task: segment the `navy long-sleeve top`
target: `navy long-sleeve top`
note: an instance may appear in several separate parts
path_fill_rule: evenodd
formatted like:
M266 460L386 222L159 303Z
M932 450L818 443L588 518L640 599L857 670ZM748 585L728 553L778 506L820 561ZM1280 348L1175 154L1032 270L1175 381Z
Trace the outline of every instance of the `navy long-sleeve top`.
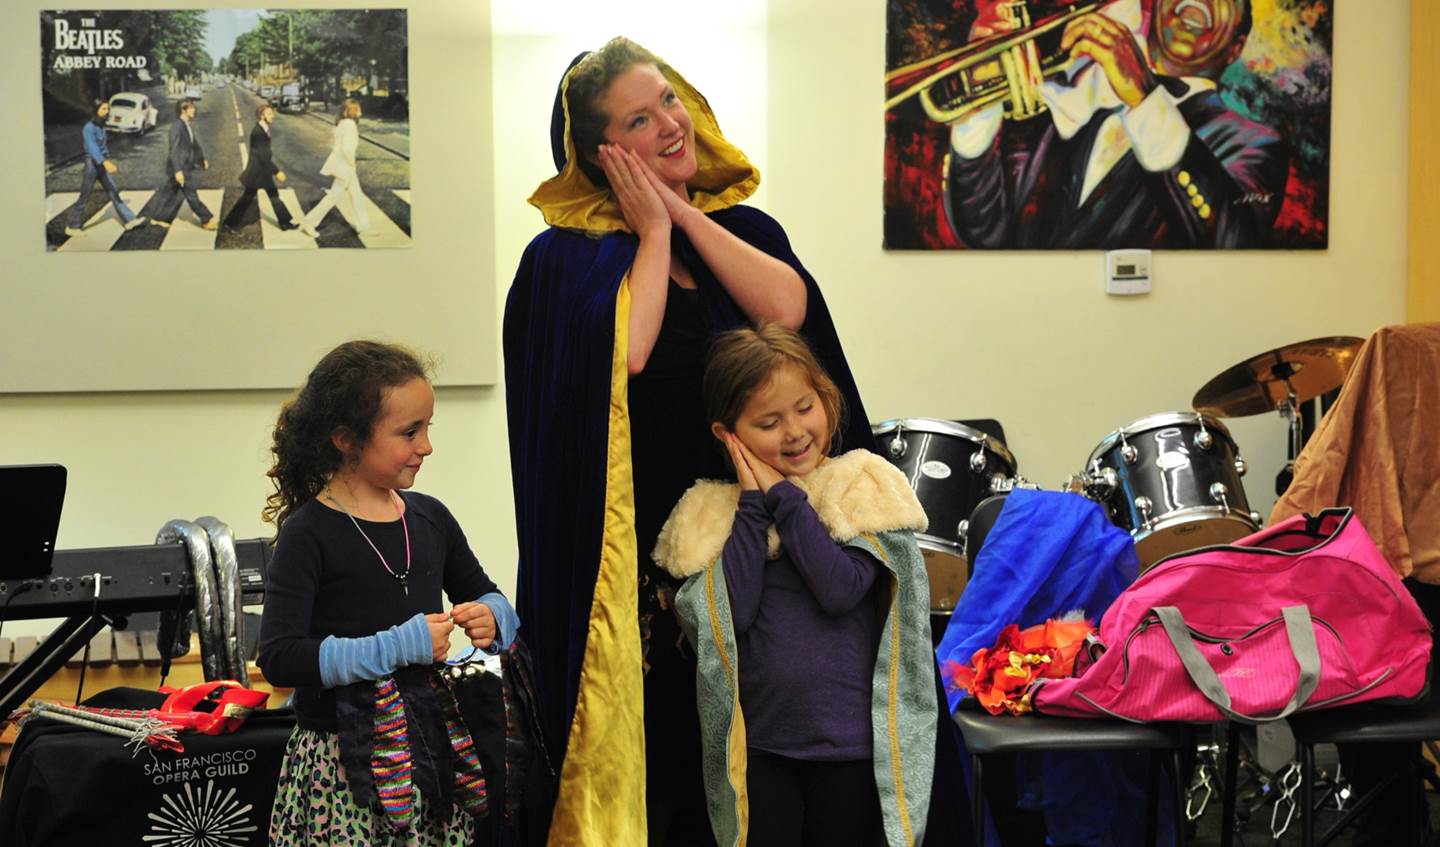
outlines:
M882 621L873 589L883 566L860 548L843 547L832 540L800 488L782 480L765 493L742 491L732 530L721 554L738 648L741 707L745 716L748 746L798 759L841 761L871 758L871 687ZM767 530L773 522L780 537L783 551L778 559L767 560Z
M321 683L319 655L321 641L332 635L343 638L368 636L411 619L415 614L447 611L442 592L454 604L472 601L497 589L476 560L456 519L439 500L417 492L402 491L411 550L411 569L407 576L408 594L388 571L365 538L373 542L393 570L404 570L406 559L405 527L399 519L387 522L358 521L313 499L300 507L283 523L268 570L257 661L270 683L295 688L296 720L302 727L335 732L334 694Z

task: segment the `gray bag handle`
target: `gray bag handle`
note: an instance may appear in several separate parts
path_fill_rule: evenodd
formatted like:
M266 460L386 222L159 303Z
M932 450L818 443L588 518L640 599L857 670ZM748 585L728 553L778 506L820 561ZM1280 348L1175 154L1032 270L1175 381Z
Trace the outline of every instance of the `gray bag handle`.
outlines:
M1202 694L1230 719L1252 725L1285 718L1303 705L1314 692L1320 679L1321 664L1312 621L1307 605L1284 607L1282 612L1292 653L1299 667L1299 675L1295 691L1287 705L1277 714L1265 717L1246 715L1232 709L1230 697L1218 675L1195 646L1183 617L1176 606L1158 606L1153 608L1190 677Z

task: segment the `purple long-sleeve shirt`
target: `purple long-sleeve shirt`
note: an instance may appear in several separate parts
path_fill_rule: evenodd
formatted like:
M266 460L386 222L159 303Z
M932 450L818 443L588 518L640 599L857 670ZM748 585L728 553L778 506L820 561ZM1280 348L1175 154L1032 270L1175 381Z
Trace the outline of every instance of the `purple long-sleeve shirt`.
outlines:
M834 542L799 488L782 480L765 493L742 491L730 537L721 553L739 654L741 707L745 716L748 746L799 759L842 761L871 758L871 684L881 626L880 610L871 592L882 567L868 552ZM778 559L767 560L767 530L773 522L780 537L783 551Z

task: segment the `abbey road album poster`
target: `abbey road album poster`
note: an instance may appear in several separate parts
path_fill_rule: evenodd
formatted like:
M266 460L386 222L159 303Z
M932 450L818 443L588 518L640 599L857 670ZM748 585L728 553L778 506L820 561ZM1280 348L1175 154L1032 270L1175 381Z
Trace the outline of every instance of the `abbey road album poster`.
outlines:
M1322 249L1328 246L1333 0L1121 0L1079 3L1061 0L887 0L887 50L885 84L884 247L891 249Z
M411 242L407 11L403 10L228 9L45 11L40 14L46 198L44 236L49 251L176 250L287 250L408 247Z

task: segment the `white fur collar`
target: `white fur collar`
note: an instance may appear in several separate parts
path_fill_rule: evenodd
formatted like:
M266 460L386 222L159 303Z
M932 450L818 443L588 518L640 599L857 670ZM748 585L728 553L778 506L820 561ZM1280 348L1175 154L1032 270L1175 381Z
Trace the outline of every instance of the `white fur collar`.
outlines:
M927 527L927 516L902 472L889 462L869 451L858 449L828 461L805 476L788 479L803 490L821 522L836 541L845 542L863 533L903 529L922 531ZM740 493L739 484L701 479L684 494L659 533L653 555L657 564L676 577L685 578L712 565L720 556L732 527ZM769 528L769 558L778 556L781 544L774 525Z

